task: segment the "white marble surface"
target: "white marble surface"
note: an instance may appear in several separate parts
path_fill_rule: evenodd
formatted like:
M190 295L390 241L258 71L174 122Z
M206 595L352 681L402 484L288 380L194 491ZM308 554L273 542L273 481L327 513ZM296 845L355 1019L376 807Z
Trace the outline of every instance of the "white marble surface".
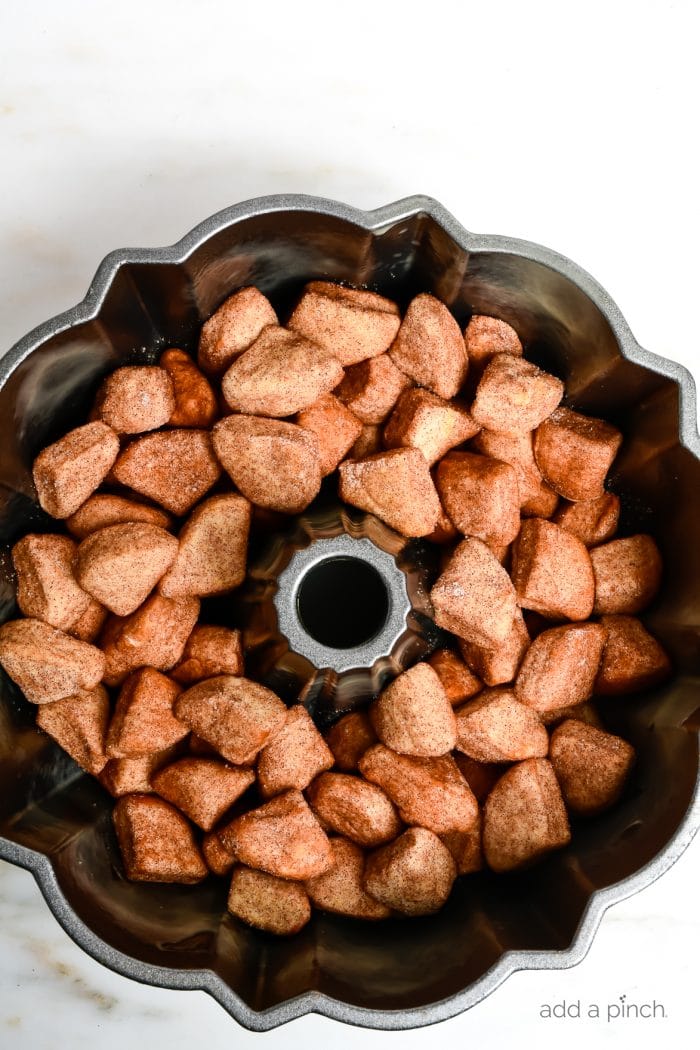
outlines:
M30 327L81 298L101 256L116 246L167 244L204 216L234 201L270 192L306 191L371 207L413 192L432 193L473 229L507 233L546 243L583 264L610 290L642 344L698 370L696 243L700 234L696 122L698 8L693 2L589 2L578 7L552 2L468 4L318 3L247 5L124 0L109 7L71 0L0 7L0 349L8 346ZM308 1046L426 1046L437 1037L447 1047L484 1040L550 1047L602 1045L649 1047L683 1038L695 1021L695 954L700 928L694 909L700 851L697 843L659 883L608 912L588 959L570 972L518 974L481 1006L435 1030L396 1035L362 1032L310 1017L262 1038L243 1032L206 995L145 988L107 971L76 948L51 917L29 875L0 864L0 1048L23 1050L141 1047L161 1043L174 1050L192 1045ZM669 1017L652 1021L539 1020L541 1003L580 999L605 1005L623 995L636 1002L662 1001Z

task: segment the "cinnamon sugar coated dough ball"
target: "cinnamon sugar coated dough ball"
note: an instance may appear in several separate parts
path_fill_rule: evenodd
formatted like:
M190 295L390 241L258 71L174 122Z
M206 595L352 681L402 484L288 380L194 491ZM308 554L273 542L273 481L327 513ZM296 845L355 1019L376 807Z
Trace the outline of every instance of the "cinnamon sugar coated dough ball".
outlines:
M177 807L199 827L209 832L233 804L255 780L253 769L234 766L211 758L182 758L156 772L151 779L152 787L156 793Z
M565 707L582 703L590 698L602 656L606 635L605 627L595 623L582 623L553 628L542 632L534 641L528 650L519 671L515 687L515 692L519 700L542 715Z
M209 871L216 876L223 876L229 873L235 865L235 856L224 848L219 838L218 834L215 830L205 834L202 838L201 845L202 854Z
M188 735L188 726L179 721L173 714L173 705L181 690L179 685L163 674L150 667L145 667L131 674L120 690L109 726L106 741L106 751L109 758L135 757L165 750Z
M394 839L401 829L401 822L394 806L384 792L374 784L345 773L323 773L312 782L307 792L309 804L316 815L327 827L364 847L372 847Z
M520 533L514 544L512 577L520 606L552 619L587 620L593 611L594 589L593 569L588 550L578 538L550 522L540 519L530 519L523 522Z
M300 792L289 791L235 818L219 832L219 838L225 849L233 852L240 862L281 878L303 881L321 874L332 866L333 856L328 838Z
M455 863L450 852L437 836L425 828L418 827L409 829L393 842L371 853L367 859L364 877L364 886L369 894L389 908L411 916L432 914L441 908L449 896L457 873Z
M402 448L374 455L361 460L346 461L340 465L339 495L347 503L374 514L392 528L406 536L419 537L428 535L436 526L440 512L440 502L432 480L427 462L418 450L411 448Z
M446 754L454 748L457 740L457 729L452 707L438 675L428 663L418 663L394 679L380 694L371 707L371 719L379 739L387 746L400 753L429 757Z
M454 832L441 836L441 840L450 852L455 862L458 875L466 875L482 870L484 863L482 846L481 842L482 838L481 815L479 815L478 821L469 832Z
M564 408L558 408L540 424L534 436L534 453L537 464L544 478L557 493L570 500L590 500L602 496L605 478L622 441L622 435L616 428L601 420L588 417Z
M483 845L485 858L491 870L499 872L516 869L537 859L549 851L563 847L570 841L571 835L565 807L555 774L550 762L543 758L531 758L509 768L498 781L484 803Z
M453 758L448 755L437 758L424 758L397 754L380 743L368 750L359 761L359 771L365 779L380 787L396 806L404 823L429 828L438 835L455 831L470 831L478 817L478 805L471 790L461 774Z
M242 676L244 667L240 630L214 625L198 624L193 629L187 640L181 659L172 670L171 675L176 681L185 684L191 684L209 678L221 675Z
M337 397L363 424L380 424L384 422L396 404L402 392L411 386L411 380L395 366L388 353L385 353L352 366L346 370L344 378L336 390Z
M121 798L114 807L113 821L127 878L133 881L192 883L200 882L207 874L207 869L195 840L191 826L176 809L163 800L149 795L135 794Z
M241 289L226 299L203 325L199 341L198 356L199 367L208 375L217 376L222 374L235 358L252 344L266 326L278 324L277 316L269 300L254 286Z
M167 349L161 356L159 363L169 376L172 386L175 405L168 422L171 427L183 427L206 428L212 425L217 415L217 400L213 388L185 351L175 348Z
M109 686L119 685L130 672L141 667L149 667L166 672L176 665L182 656L186 642L197 621L201 609L197 598L169 599L154 593L134 613L126 617L111 616L106 623L99 642L106 662L104 673L105 684Z
M655 597L661 583L662 569L661 555L655 542L650 536L641 534L626 538L614 540L592 550L590 555L595 579L595 598L594 613L599 614L619 614L630 615L643 611Z
M334 395L326 394L296 416L294 422L303 429L307 430L315 436L319 448L321 471L324 477L333 472L361 435L363 427L359 419Z
M145 600L154 587L172 564L178 552L178 542L173 536L158 526L142 523L126 523L106 527L91 534L82 541L75 555L76 576L84 590L118 616L126 616L134 612Z
M76 544L67 536L46 534L28 534L16 543L12 549L12 560L17 578L16 599L21 612L26 616L38 619L58 629L70 632L93 603L91 596L80 585L73 572Z
M458 545L430 593L436 624L469 641L486 646L494 646L504 641L511 631L517 608L515 590L507 572L483 542L474 538L466 538Z
M390 909L369 895L364 888L365 855L360 847L346 838L338 837L330 840L333 862L328 871L306 882L305 887L314 906L324 911L366 920L378 920L386 918L391 914Z
M620 498L613 493L605 492L595 499L563 504L554 514L553 521L561 527L577 536L588 547L594 547L613 538L617 530L620 512Z
M4 623L0 628L0 664L30 702L37 704L49 703L95 688L104 676L105 657L99 649L90 644L78 640L36 619L26 618Z
M360 759L366 750L377 742L377 737L368 715L363 709L349 713L338 720L325 734L326 742L333 754L337 768L346 772L356 770Z
M372 424L365 424L359 436L351 448L348 458L355 460L363 459L382 451L382 430L381 426Z
M94 688L66 698L41 705L37 712L36 724L67 752L82 769L96 777L108 762L105 750L105 739L110 710L109 698L103 686L97 684Z
M311 405L321 396L330 392L343 378L343 368L337 359L321 347L298 334L276 326L267 326L260 334L254 343L231 364L222 379L222 392L227 404L233 411L254 415L277 417L289 416Z
M135 439L121 452L112 470L113 479L160 504L173 514L183 515L213 486L220 476L221 468L212 449L210 436L207 431L192 429L173 429Z
M261 751L257 761L257 773L259 789L263 797L269 797L293 788L303 791L319 773L331 768L334 763L334 756L316 727L306 709L299 703L288 709L284 722Z
M532 436L531 432L523 432L516 435L503 434L488 430L481 430L473 440L472 447L483 455L510 465L516 471L521 512L529 516L532 506L541 500L546 487L534 458ZM549 516L535 514L534 516Z
M174 559L160 581L158 589L165 597L178 598L190 596L206 597L229 592L239 586L245 578L251 507L247 499L235 493L210 497L193 510L180 532Z
M164 750L135 757L120 759L109 759L100 774L98 779L108 792L117 798L127 795L153 793L151 778L157 770L176 757L176 746Z
M518 761L530 758L541 758L547 755L549 744L547 731L536 713L525 705L520 703L512 691L504 688L484 689L476 698L469 701L456 712L457 732L457 748L476 760L485 763Z
M390 355L394 364L417 384L426 387L441 398L450 399L458 393L467 375L468 363L466 349L460 328L447 307L433 296L425 293L417 296L409 304L395 340L390 350Z
M115 369L104 381L97 394L95 409L97 417L119 434L136 434L157 429L167 424L175 408L175 401L172 382L166 370L157 366L132 366Z
M454 402L444 400L426 389L410 388L401 395L384 430L384 443L387 448L410 446L418 449L431 466L451 449L472 438L480 430L466 409Z
M550 758L567 806L575 813L588 815L597 813L616 802L623 789L633 763L635 754L634 748L621 738L579 721L567 720L555 729L551 738Z
M488 363L496 354L509 354L522 357L523 351L522 344L514 328L504 321L486 315L473 315L465 330L464 336L470 367L480 376Z
M602 658L594 684L594 692L598 695L619 695L637 692L654 686L665 680L671 672L670 660L660 643L650 634L639 620L632 616L602 616L601 623L606 633Z
M33 466L33 478L40 505L51 516L57 518L68 518L92 495L110 471L119 453L119 440L114 430L102 422L96 421L72 430L62 438L45 449L37 456Z
M450 704L454 707L475 695L482 689L482 683L463 661L452 650L442 649L436 651L428 658L428 662L439 678Z
M454 524L463 534L481 539L488 544L508 545L515 539L520 528L520 493L516 471L511 465L488 457L466 452L451 452L442 459L436 470L436 485L441 502Z
M564 393L563 383L555 377L543 371L524 359L510 354L499 354L494 356L488 364L479 383L472 407L472 418L483 428L502 433L515 435L535 429L558 405Z
M484 646L462 639L458 640L460 651L469 669L488 686L496 686L511 682L515 677L522 660L530 644L530 637L521 612L517 609L510 630L503 641L492 646Z
M80 540L101 529L111 525L140 522L153 525L168 530L172 524L172 517L161 509L120 496L104 493L96 493L88 498L75 513L66 519L66 526L73 536Z
M174 715L197 735L213 745L220 754L234 764L245 765L252 763L258 753L285 721L287 710L283 702L269 688L245 678L225 675L208 679L193 686L180 695L175 702Z
M238 488L247 499L261 507L291 514L303 511L319 492L322 480L321 459L318 442L313 434L291 423L241 415L228 417L215 425L213 432L213 443L219 460Z
M297 933L304 927L311 917L311 909L308 896L303 886L298 882L292 882L248 867L238 866L233 873L227 904L229 912L247 924L278 936L288 936Z
M288 322L288 328L305 336L335 356L345 368L388 351L400 326L399 310L395 303L371 291L353 289L329 282L313 281L306 285L301 297Z

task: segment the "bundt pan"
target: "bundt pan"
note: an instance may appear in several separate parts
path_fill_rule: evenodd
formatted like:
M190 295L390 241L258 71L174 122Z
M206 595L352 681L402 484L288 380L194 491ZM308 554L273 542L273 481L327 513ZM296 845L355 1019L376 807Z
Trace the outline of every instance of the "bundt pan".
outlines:
M202 320L235 288L255 283L283 314L308 279L323 278L373 288L405 305L415 293L428 290L448 304L462 325L473 312L497 315L516 327L530 358L566 381L568 402L578 410L611 420L626 434L611 484L623 501L623 532L648 531L656 537L665 558L664 588L645 620L670 653L676 673L666 685L637 697L603 702L608 727L633 741L639 760L625 795L614 810L577 826L571 845L527 871L499 876L488 872L459 880L446 907L437 916L369 925L317 913L301 935L276 940L244 927L225 914L225 882L211 879L198 887L132 884L122 877L110 820L111 798L34 726L34 711L4 675L0 686L0 856L32 871L50 908L67 932L93 957L122 974L161 987L207 990L246 1028L263 1031L310 1012L382 1029L401 1029L434 1023L467 1009L492 992L515 970L570 967L584 958L605 909L654 881L677 859L696 831L700 817L697 797L700 647L700 456L693 380L683 367L640 349L610 296L575 264L545 248L503 237L471 235L435 201L417 196L368 213L323 199L283 195L245 202L213 216L171 248L115 251L102 263L83 303L35 329L0 360L0 534L5 570L0 575L0 621L13 616L15 607L6 551L27 530L48 528L32 493L30 466L38 450L84 420L100 377L121 363L153 359L167 344L194 349Z

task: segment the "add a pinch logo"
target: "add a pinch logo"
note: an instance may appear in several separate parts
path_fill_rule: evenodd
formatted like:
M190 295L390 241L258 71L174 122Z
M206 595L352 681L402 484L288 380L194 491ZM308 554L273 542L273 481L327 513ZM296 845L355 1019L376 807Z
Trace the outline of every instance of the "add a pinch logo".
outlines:
M564 1000L554 1003L545 1003L540 1006L539 1014L542 1019L571 1020L602 1020L608 1023L625 1020L644 1020L667 1019L668 1013L663 1003L654 999L650 1001L636 1002L630 1000L623 994L613 1001L606 1003L592 1001L588 1002L580 1000Z

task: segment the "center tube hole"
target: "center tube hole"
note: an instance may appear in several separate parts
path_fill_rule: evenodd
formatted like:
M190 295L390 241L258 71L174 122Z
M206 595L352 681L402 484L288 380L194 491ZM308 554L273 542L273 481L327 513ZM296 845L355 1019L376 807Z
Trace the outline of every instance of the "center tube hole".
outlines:
M387 587L380 573L368 562L349 556L338 556L321 561L310 568L300 582L297 593L297 611L303 627L317 642L334 649L349 649L359 646L375 637L383 628L388 617L390 605Z

